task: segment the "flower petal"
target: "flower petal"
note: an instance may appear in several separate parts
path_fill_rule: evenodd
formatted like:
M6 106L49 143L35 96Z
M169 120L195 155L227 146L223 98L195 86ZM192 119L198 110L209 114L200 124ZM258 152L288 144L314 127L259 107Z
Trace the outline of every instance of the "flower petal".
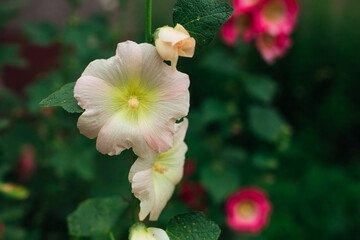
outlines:
M180 28L177 24L177 29L175 29L171 27L164 27L160 29L158 36L159 39L166 42L170 42L172 43L180 41L185 39L189 37L190 36L185 29L185 31L179 31Z
M172 148L168 151L160 154L156 162L162 165L166 170L163 174L168 179L175 185L182 179L185 159L185 154L187 150L187 146L184 142L184 138L187 130L188 125L188 121L185 117L184 121L179 124L175 124L175 128L174 143Z
M185 92L188 88L190 84L189 76L188 75L178 71L172 71L171 67L164 63L162 58L161 58L153 45L144 43L139 45L142 51L143 55L142 70L141 83L148 87L146 88L152 89L156 89L157 92L159 90L160 100L163 100L176 97Z
M74 88L74 96L78 101L79 106L86 110L80 117L77 124L81 134L82 134L90 138L96 137L99 132L101 128L111 117L117 110L117 108L114 104L110 96L111 96L119 90L107 82L95 77L89 76L83 76L78 79Z
M195 50L195 46L196 42L194 38L191 37L184 40L183 46L179 49L179 56L192 58L194 54Z
M139 125L142 133L146 141L155 151L160 152L164 152L168 150L172 147L173 142L174 126L175 121L180 119L188 114L189 106L189 92L187 91L179 96L175 98L162 101L156 102L150 112L139 111Z
M173 193L175 188L173 184L162 174L155 171L153 171L154 193L154 200L149 219L152 221L156 221L168 201L171 197Z
M141 221L145 219L145 217L149 214L152 209L154 202L154 196L153 175L153 169L151 168L144 171L142 171L135 173L132 179L132 191L136 197L140 200L140 207L139 218Z
M129 78L136 77L140 76L142 63L142 53L139 45L136 43L132 41L125 41L127 42L120 43L117 45L116 56L120 57L121 63L122 65L126 67L127 77Z
M163 229L150 227L149 229L148 227L148 231L154 236L156 240L169 240L169 238L167 234Z
M135 154L139 156L146 156L153 155L154 152L149 146L146 142L139 127L138 127L136 119L130 119L133 117L131 111L126 112L125 110L121 110L116 113L101 129L98 135L97 142L96 146L99 152L110 155L117 155L121 153L124 149L128 149L132 147Z

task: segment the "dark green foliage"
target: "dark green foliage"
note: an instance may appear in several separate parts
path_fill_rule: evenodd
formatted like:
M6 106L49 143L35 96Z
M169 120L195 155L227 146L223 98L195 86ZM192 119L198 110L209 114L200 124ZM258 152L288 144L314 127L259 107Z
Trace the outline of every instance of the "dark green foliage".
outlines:
M89 236L93 235L97 233L105 233L111 229L120 215L121 215L129 204L125 203L121 197L112 197L110 198L101 198L89 199L79 205L79 206L74 212L69 215L68 220L69 234L75 236Z
M204 214L200 212L193 212L191 213L183 214L176 216L170 220L167 226L166 231L170 239L171 240L205 240L203 239L212 240L216 240L219 238L221 230L220 230L219 226L204 216Z
M39 103L41 107L51 107L60 106L65 110L70 113L81 113L84 111L79 106L74 96L74 90L75 82L71 83L69 83L65 85L59 90L53 93Z
M229 19L233 12L233 8L229 4L213 0L177 0L177 1L174 7L173 21L175 26L178 22L188 31L191 36L195 38L196 42L196 47L201 48L209 44L216 34L221 26Z

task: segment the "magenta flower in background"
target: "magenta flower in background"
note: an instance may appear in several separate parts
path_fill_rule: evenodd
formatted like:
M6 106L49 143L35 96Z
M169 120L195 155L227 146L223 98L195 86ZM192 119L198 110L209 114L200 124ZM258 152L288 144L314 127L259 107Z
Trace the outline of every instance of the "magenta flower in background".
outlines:
M296 23L298 12L298 5L296 0L266 0L265 2L253 11L253 15L254 23L256 30L259 33L267 32L272 35L275 36L279 34L290 34L293 30Z
M241 13L246 13L251 11L257 7L260 3L264 2L264 0L234 0L233 5L234 9L234 13L236 14Z
M255 187L251 187L242 189L238 192L231 196L229 198L226 204L227 219L227 223L229 227L239 232L246 232L250 233L255 234L259 233L263 228L267 226L271 209L272 209L271 204L267 196L266 192Z
M234 0L233 5L234 9L234 13L228 21L226 22L221 30L221 35L224 42L228 45L232 46L236 45L237 40L240 36L245 43L249 42L254 38L256 42L256 46L263 58L267 63L272 64L278 58L284 56L291 45L291 41L289 35L293 30L297 20L299 8L296 0Z
M227 22L226 22L221 30L221 35L225 43L226 43L231 46L236 44L237 39L240 37L242 38L244 42L250 42L255 32L254 29L251 17L251 14L245 13L246 14L242 13L236 14L235 12Z
M24 182L28 180L33 174L36 169L35 150L33 146L28 144L25 144L22 146L22 150L16 170L17 175L19 180Z
M272 64L276 59L285 55L288 49L291 45L291 41L287 35L286 34L282 34L275 36L273 36L267 33L265 33L257 35L256 40L256 46L261 54L263 58L267 63Z

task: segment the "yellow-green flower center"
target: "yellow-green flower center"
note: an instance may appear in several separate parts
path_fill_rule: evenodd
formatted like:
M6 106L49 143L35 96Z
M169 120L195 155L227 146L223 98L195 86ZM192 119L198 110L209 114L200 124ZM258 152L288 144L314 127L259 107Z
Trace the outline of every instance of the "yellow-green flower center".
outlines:
M283 1L273 1L271 2L265 6L264 10L264 14L267 19L274 22L281 21L286 15L286 7Z
M161 164L157 162L158 163L155 163L153 167L155 171L160 173L162 174L166 171L168 170Z
M238 216L244 219L247 219L253 217L256 212L256 207L253 201L246 200L239 202L236 206L236 212Z
M138 100L137 96L131 96L130 98L129 96L128 104L129 108L134 109L138 108L139 104L139 100Z

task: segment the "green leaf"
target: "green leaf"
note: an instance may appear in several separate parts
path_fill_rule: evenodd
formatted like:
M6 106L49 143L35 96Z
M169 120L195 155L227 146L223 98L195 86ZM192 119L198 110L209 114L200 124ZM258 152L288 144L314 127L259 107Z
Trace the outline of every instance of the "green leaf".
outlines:
M289 126L279 113L275 109L268 107L252 106L249 110L249 122L250 128L253 132L255 134L260 138L267 141L271 142L275 142L280 140L282 136L287 134L289 130Z
M195 38L196 42L196 47L199 48L203 47L209 44L221 26L229 19L233 12L233 8L229 4L213 0L177 0L177 1L174 7L173 20L175 25L179 22L188 31L191 36Z
M203 213L199 212L194 212L190 213L183 214L176 216L169 221L166 231L170 239L171 240L217 240L221 232L219 226L212 221L205 217Z
M77 101L74 97L74 90L75 82L73 82L65 85L59 90L53 93L49 96L41 101L39 104L42 107L47 107L60 106L65 110L70 113L81 113L84 111L78 105Z
M253 98L263 102L266 103L270 103L273 99L276 92L277 86L276 84L271 78L264 76L249 75L244 78L244 82L247 93Z
M240 184L240 176L238 172L235 172L228 167L224 166L220 161L208 165L201 169L200 176L202 181L215 203L220 203L232 192L239 188Z
M39 45L48 45L52 43L55 39L57 32L56 26L49 22L44 22L40 23L27 23L24 27L24 31L28 38L29 37L32 42Z
M101 233L106 233L115 223L120 215L127 208L128 204L123 201L121 197L112 197L108 198L97 198L89 199L82 203L80 205L75 211L68 216L68 226L70 235L81 237L92 236L90 235Z

